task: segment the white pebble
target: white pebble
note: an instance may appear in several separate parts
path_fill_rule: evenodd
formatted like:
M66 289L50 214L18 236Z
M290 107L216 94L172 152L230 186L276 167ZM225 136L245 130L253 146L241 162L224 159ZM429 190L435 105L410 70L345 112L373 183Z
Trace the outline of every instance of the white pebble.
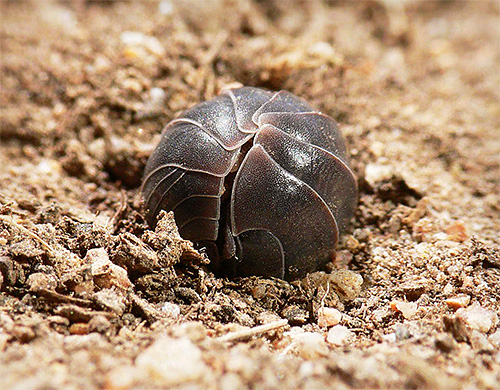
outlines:
M160 106L165 102L166 94L164 90L161 88L155 87L150 89L150 100L151 104L158 106Z
M165 15L171 15L173 12L173 6L172 2L168 0L164 0L159 3L158 9L160 14Z
M294 350L296 351L299 356L307 360L312 359L316 359L320 357L328 355L328 347L324 340L324 338L321 334L317 333L309 332L305 332L293 335L292 337Z
M348 328L342 325L336 325L329 330L327 337L327 342L334 345L339 346L346 344L351 338L352 338L353 334Z
M145 49L151 53L156 55L159 57L165 55L165 49L157 38L143 34L143 33L131 31L125 31L120 35L120 39L126 46L131 47L141 47Z
M342 316L341 312L333 308L323 307L318 310L318 325L321 327L330 327L339 324L341 320Z
M497 331L489 336L489 340L491 344L500 350L500 329L497 330Z
M472 328L485 333L489 332L491 329L496 327L499 321L498 316L494 311L484 308L477 304L473 304L472 306L466 308L462 308L458 309L456 313L457 317L461 318L464 322Z
M168 302L166 302L162 305L161 310L164 314L165 313L168 318L176 319L180 316L181 312L180 307L176 304Z
M179 339L174 339L169 337L165 337L157 340L136 358L136 367L149 377L156 384L162 386L173 386L197 380L207 374L208 370L206 365L202 359L201 350L187 338Z
M415 316L417 309L417 304L414 302L394 301L392 302L391 303L391 307L394 311L398 311L402 313L403 317L406 319L411 319Z
M393 170L391 166L387 165L379 164L375 163L371 163L366 165L365 172L365 178L371 186L375 186L379 182L391 178L393 174Z

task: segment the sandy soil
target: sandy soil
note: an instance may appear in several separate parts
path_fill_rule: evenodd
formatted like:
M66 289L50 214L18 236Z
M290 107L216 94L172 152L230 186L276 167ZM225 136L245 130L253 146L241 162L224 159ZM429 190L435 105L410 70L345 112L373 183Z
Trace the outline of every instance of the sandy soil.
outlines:
M354 388L500 389L500 232L500 10L497 2L367 2L271 1L94 2L0 1L1 43L0 185L0 389L142 389L165 388L213 389ZM217 95L221 88L233 82L295 93L338 120L348 141L361 192L352 231L344 237L329 273L319 272L295 283L255 278L230 280L213 277L206 257L180 238L168 214L154 232L146 228L136 197L145 160L158 141L162 126L185 108Z

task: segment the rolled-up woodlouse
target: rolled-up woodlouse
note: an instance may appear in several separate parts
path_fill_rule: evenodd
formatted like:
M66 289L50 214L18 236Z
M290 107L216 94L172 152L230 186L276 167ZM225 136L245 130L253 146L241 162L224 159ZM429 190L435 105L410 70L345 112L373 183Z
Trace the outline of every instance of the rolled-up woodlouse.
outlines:
M181 236L205 246L215 269L223 268L226 274L234 276L261 275L293 280L317 269L333 259L339 235L347 226L353 214L357 200L357 182L349 166L345 143L333 118L312 109L305 101L286 91L273 92L251 87L243 87L225 91L213 99L194 106L169 123L163 131L161 141L147 162L142 189L148 223L154 227L159 210L173 211Z

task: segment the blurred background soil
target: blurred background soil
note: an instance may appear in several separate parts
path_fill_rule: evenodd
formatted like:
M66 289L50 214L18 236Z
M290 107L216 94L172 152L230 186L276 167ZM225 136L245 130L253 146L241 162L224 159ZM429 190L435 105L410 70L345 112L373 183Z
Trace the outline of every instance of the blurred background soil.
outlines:
M500 71L500 8L497 1L224 1L160 1L124 2L75 0L71 1L1 1L0 228L0 389L122 389L187 388L214 389L353 388L500 389L500 232ZM212 97L230 83L292 91L338 121L348 142L360 189L359 207L350 233L342 238L336 262L328 272L318 272L297 283L255 278L229 280L213 277L205 254L179 237L170 215L165 215L155 232L148 229L140 213L137 196L145 161L158 141L161 128L180 111Z

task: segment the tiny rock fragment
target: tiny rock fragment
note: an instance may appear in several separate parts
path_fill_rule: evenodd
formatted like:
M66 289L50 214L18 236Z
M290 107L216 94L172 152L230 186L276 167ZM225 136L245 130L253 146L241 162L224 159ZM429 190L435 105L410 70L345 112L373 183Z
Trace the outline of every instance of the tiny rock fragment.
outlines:
M281 313L283 317L287 319L292 326L301 325L305 324L309 318L309 312L295 305L289 305L284 308Z
M109 320L104 316L100 315L95 315L97 316L92 317L88 323L88 333L95 332L103 334L104 334L111 328L111 324Z
M456 343L453 337L447 333L444 333L437 336L434 343L435 343L436 348L445 353L449 353L456 347Z
M125 311L127 305L126 300L124 296L113 289L104 289L94 294L93 293L93 297L97 303L106 308L114 312L119 315L122 315Z
M394 328L395 330L395 337L396 341L402 341L408 339L412 337L410 330L406 325L402 324L396 324Z
M89 333L89 327L87 323L73 323L69 328L69 330L70 334L77 335L85 335Z
M27 343L34 339L35 337L35 333L31 327L25 326L17 326L13 329L12 334L16 339L22 343Z
M376 187L377 183L391 178L393 174L393 168L389 165L380 164L376 163L371 163L366 165L365 172L365 179L372 187Z
M69 326L70 324L68 318L62 316L56 315L51 316L47 317L47 321L49 321L52 325L59 326Z
M155 252L136 237L129 232L119 235L119 243L113 251L112 257L113 263L123 267L129 271L144 273L160 268L159 260Z
M257 323L260 324L266 324L275 322L280 320L282 318L273 312L268 311L264 311L257 316Z
M293 347L297 354L301 357L307 360L320 358L327 355L329 351L327 346L322 335L318 333L308 332L303 332L292 335Z
M104 388L116 390L129 389L133 388L134 383L137 378L137 371L134 366L127 365L123 366L118 365L106 374L105 384Z
M407 217L402 218L402 223L403 223L410 226L414 225L418 220L425 216L428 210L428 199L426 198L422 198L422 199L418 201L417 206L409 213Z
M170 15L173 13L174 9L174 7L171 1L169 0L162 0L158 5L158 10L161 15Z
M463 308L469 305L471 299L469 295L463 294L462 294L449 298L445 300L446 305L451 308L456 310L462 308Z
M417 309L417 304L414 302L392 301L390 304L390 306L393 311L400 312L403 316L403 317L407 319L411 319L415 316Z
M3 283L8 286L12 286L16 283L18 278L18 274L16 264L12 259L6 256L0 256L0 273L3 278Z
M458 309L456 313L457 317L462 319L468 326L481 332L486 333L490 331L491 329L496 327L499 321L498 316L494 311L484 308L477 304L473 304L472 306L465 308Z
M165 55L165 50L156 37L150 36L144 34L140 32L129 31L125 31L120 35L120 39L126 47L125 51L126 50L141 49L145 50L150 53L156 55L157 57L161 57Z
M8 333L10 333L14 330L15 324L12 318L7 314L0 311L0 328L4 331Z
M173 334L177 337L182 338L186 337L193 342L198 342L202 340L207 336L207 332L205 328L201 322L193 321L189 321L191 322L186 322L180 325L174 329Z
M231 372L229 372L222 377L219 382L219 387L217 387L221 390L227 390L240 389L245 387L244 382L243 384L242 380L238 374Z
M151 304L146 300L141 298L135 294L131 294L131 300L134 310L140 313L140 315L150 323L153 323L164 316L162 311L158 310Z
M448 239L453 241L462 242L468 239L468 235L466 229L464 225L461 221L456 221L451 225L446 228L445 231L448 236Z
M55 290L57 286L57 281L55 277L51 275L44 273L39 272L31 274L28 278L27 283L31 290L36 292L42 290L42 289L47 290Z
M470 333L469 338L472 348L480 352L489 352L493 351L493 347L488 340L488 339L484 334L477 330L473 329Z
M408 280L398 286L398 291L401 291L407 299L412 300L410 301L416 300L423 294L425 293L427 288L431 285L431 281L425 278L419 277L412 279Z
M333 308L323 307L318 310L317 316L318 320L318 325L322 327L330 327L339 324L342 318L341 312Z
M151 88L149 95L150 103L155 106L160 107L164 104L166 98L166 94L164 90L162 88L154 87L155 88Z
M116 265L111 262L107 253L104 248L96 248L94 249L90 249L87 253L84 260L91 265L91 273L94 280L95 284L101 288L110 288L114 286L122 290L126 290L132 286L127 274L126 270L121 267Z
M327 342L333 345L337 346L341 346L348 343L351 338L352 338L353 334L346 326L340 325L336 325L329 330L326 338Z
M381 308L373 311L372 316L371 316L374 322L380 323L384 322L386 319L392 316L392 312L389 308L388 306L385 306Z
M4 351L11 336L7 334L3 333L0 333L0 352L2 352Z
M179 305L173 303L167 302L165 302L161 307L161 312L165 314L168 318L174 319L178 319L181 313L181 311Z
M497 329L497 331L489 336L489 340L492 345L500 350L500 329Z
M463 319L458 317L454 315L455 316L444 316L443 319L444 327L446 331L452 334L456 341L461 342L468 340L468 332L467 327Z
M136 358L136 367L145 377L149 377L156 385L163 386L174 386L199 380L208 373L208 369L202 358L200 349L187 338L175 339L168 337L164 337L157 340Z
M448 296L452 294L455 290L452 284L451 283L447 283L443 289L443 291L442 289L443 294Z
M363 279L361 275L355 272L347 270L339 270L332 273L329 277L329 281L332 287L339 297L345 300L351 300L355 298L360 294L362 285L363 283Z
M383 341L390 343L395 343L397 341L396 338L396 334L395 332L391 332L393 333L385 334L381 336Z

